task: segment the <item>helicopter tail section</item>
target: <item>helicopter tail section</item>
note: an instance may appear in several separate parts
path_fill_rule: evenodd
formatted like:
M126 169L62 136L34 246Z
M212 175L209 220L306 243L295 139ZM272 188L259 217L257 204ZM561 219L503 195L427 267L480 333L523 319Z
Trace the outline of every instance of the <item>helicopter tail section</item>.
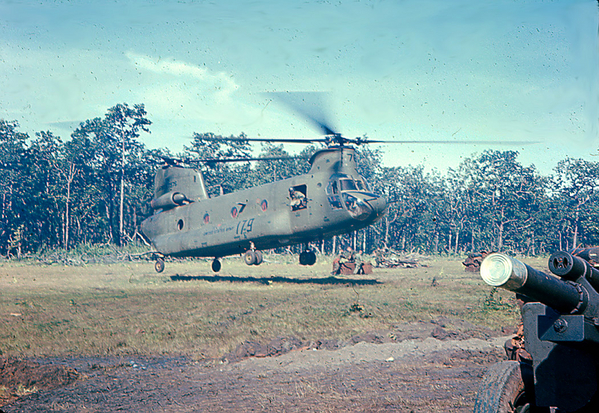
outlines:
M198 170L191 168L184 168L176 166L168 166L157 171L155 176L154 197L152 204L152 209L168 209L188 203L209 199L202 174Z

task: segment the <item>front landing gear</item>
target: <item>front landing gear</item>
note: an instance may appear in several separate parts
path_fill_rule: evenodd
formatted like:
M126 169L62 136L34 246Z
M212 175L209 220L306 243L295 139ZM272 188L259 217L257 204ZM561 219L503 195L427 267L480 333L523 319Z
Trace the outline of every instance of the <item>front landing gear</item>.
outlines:
M311 266L315 264L317 259L314 251L310 249L308 245L306 245L304 251L300 253L299 258L299 264L305 266Z

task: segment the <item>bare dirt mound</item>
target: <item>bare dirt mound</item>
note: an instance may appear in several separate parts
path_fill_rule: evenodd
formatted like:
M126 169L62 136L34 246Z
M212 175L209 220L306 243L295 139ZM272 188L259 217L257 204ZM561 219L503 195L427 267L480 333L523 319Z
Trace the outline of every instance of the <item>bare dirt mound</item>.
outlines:
M82 377L75 369L64 366L43 365L29 360L11 359L0 358L0 406L10 403L19 398L40 391L46 391L71 384Z
M393 333L368 335L373 342L362 341L341 346L334 342L327 343L333 348L328 350L305 346L301 340L291 338L274 340L266 345L258 344L257 349L245 342L229 357L240 361L227 360L194 361L187 358L143 357L119 358L114 357L43 360L53 364L53 368L71 372L75 369L86 377L67 386L39 390L2 407L2 412L82 412L128 411L145 412L163 411L170 412L254 411L317 412L347 411L360 412L471 412L477 387L486 367L505 358L503 343L506 337L452 339L448 331L441 332L436 326L413 325L412 330L427 329L426 337L392 341ZM267 358L268 353L281 355ZM432 335L445 336L441 340Z

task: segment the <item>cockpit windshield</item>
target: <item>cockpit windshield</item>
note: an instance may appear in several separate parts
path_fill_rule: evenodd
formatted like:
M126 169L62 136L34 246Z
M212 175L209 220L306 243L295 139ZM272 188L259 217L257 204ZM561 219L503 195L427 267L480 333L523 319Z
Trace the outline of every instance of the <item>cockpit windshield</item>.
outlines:
M370 192L370 188L364 178L360 176L356 179L355 179L348 175L342 174L336 174L331 177L327 187L327 194L332 195L337 194L342 191L359 191Z
M370 197L378 198L378 196L371 194L367 183L362 176L358 175L357 179L345 174L336 174L331 176L327 188L328 201L333 209L343 209L345 204L345 209L352 210L352 211L356 209L355 202L358 198L348 193L348 191L359 191L363 193L367 193Z
M358 189L354 181L350 179L340 179L339 182L341 191L352 190L356 190Z
M361 179L359 179L355 181L358 190L363 191L370 191L368 184L365 180Z

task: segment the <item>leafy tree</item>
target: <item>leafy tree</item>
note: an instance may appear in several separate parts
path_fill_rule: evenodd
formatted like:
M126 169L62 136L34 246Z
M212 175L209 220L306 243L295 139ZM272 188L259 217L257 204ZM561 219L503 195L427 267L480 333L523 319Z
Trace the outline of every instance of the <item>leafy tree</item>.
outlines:
M137 168L139 163L142 159L143 147L136 139L141 131L149 132L148 126L152 123L145 117L146 113L143 104L136 104L131 108L126 103L117 105L109 109L104 118L96 118L82 123L78 129L72 134L73 139L90 139L93 146L92 168L97 176L102 200L101 204L105 209L108 219L109 239L121 246L125 236L125 219L124 215L125 203L125 186L133 187L132 182L129 178L131 170ZM118 203L119 211L117 224L115 208Z
M576 247L581 241L589 243L599 242L599 234L596 223L599 218L599 212L597 207L599 199L599 163L579 159L567 158L558 163L552 182L555 189L555 196L559 197L561 206L567 213L561 216L562 230L567 231L572 238L571 246Z
M21 195L27 206L22 211L24 234L28 240L28 249L37 250L41 248L60 244L62 238L63 230L61 223L62 219L63 202L60 183L61 179L59 168L60 156L60 149L62 142L59 137L55 137L50 131L36 133L36 137L30 144L23 154L20 169L22 175L21 188Z
M483 245L488 249L500 251L504 250L507 243L513 249L517 249L518 242L522 241L521 234L534 223L544 195L543 181L537 173L534 166L524 167L517 161L518 152L512 151L499 152L490 150L483 152L479 157L466 159L459 167L457 173L462 183L463 198L468 200L468 214L472 219L470 225L471 231L475 231Z
M22 185L24 175L21 169L22 159L25 153L28 135L17 131L18 123L0 120L0 183L1 187L0 192L0 250L8 254L14 252L20 256L23 247L22 240L22 234L25 223L23 214L27 207L23 196Z
M195 132L190 146L184 147L187 156L193 159L204 161L214 159L248 158L252 157L251 152L251 148L244 133L237 137L231 136L227 140L221 136L210 133L199 134ZM228 162L204 162L205 167L203 169L204 177L208 191L211 196L217 196L222 193L227 193L246 186L250 168L249 162L241 166L236 166Z

